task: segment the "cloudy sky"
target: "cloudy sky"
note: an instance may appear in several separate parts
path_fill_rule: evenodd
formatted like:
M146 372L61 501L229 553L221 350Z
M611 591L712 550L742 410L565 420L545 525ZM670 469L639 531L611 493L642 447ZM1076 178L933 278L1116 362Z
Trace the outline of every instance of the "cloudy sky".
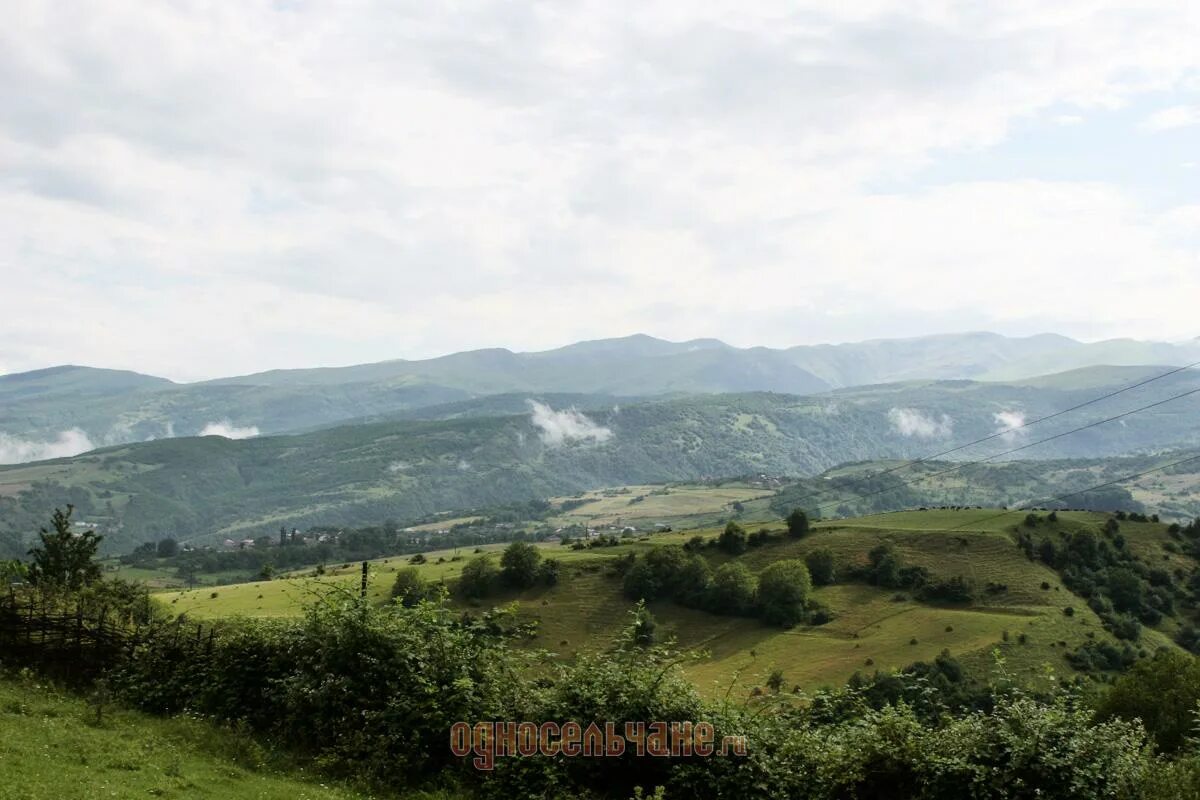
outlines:
M713 335L737 345L783 345L983 329L1018 335L1051 330L1082 338L1185 338L1200 334L1200 4L1193 2L796 2L403 2L43 3L9 0L0 38L0 373L68 362L130 368L184 380L284 367L422 357L486 345L528 350L640 331L674 340Z

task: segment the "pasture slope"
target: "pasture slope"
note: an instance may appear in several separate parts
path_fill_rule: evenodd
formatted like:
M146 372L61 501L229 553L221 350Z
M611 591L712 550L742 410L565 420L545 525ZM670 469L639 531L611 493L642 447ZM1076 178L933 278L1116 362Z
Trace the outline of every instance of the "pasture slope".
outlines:
M875 545L890 543L904 564L925 567L934 578L966 577L976 588L978 598L969 606L921 603L902 593L855 582L839 582L815 590L815 597L835 615L828 624L781 630L747 618L719 616L661 601L651 605L661 632L695 657L687 667L688 675L708 694L743 693L763 684L771 671L781 670L789 686L811 689L842 684L856 671L890 670L935 657L944 650L978 673L1034 685L1073 673L1064 655L1087 641L1114 641L1085 602L1064 587L1054 569L1026 558L1016 543L1019 512L997 517L995 510L930 510L887 514L819 523L807 537L798 540L781 537L737 557L755 574L777 559L802 558L817 547L832 550L839 573L864 562ZM623 594L612 567L618 557L700 537L712 539L717 529L658 534L624 541L618 546L576 550L556 544L542 544L544 554L561 562L561 579L556 586L490 596L486 605L515 604L521 616L538 624L532 645L566 657L606 646L622 627L633 604ZM323 591L357 591L359 565L336 565L320 577L311 570L268 581L157 594L158 599L174 612L200 618L295 615ZM1143 560L1171 569L1196 566L1187 556L1168 551L1166 525L1125 522L1121 527L1131 549ZM427 580L451 585L474 552L461 550L428 553L419 570ZM394 573L409 563L400 557L372 562L369 592L373 600L386 601ZM1062 512L1057 526L1065 531L1102 525L1107 515L1084 512ZM1160 630L1145 628L1141 647L1173 646L1169 621ZM714 568L731 557L706 547L704 555ZM780 530L780 522L747 527ZM481 549L496 552L502 544Z
M248 737L201 720L184 717L163 718L109 707L98 722L94 706L73 694L65 694L29 679L4 679L0 681L0 764L3 768L0 796L3 800L92 800L102 797L210 798L214 800L369 800L366 795L308 777Z

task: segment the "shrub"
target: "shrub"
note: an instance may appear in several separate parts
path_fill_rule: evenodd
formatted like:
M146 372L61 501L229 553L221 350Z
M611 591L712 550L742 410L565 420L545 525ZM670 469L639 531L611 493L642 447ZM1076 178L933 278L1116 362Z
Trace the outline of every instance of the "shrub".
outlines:
M802 509L796 508L786 517L786 522L789 536L793 538L800 538L808 534L810 530L810 522L808 516Z
M709 588L707 606L716 613L735 614L745 614L752 610L757 589L756 579L742 563L734 561L724 564L716 570Z
M397 570L391 591L391 597L402 605L411 608L426 599L429 593L429 588L427 583L421 576L418 570L412 566Z
M804 563L796 558L773 562L759 576L757 601L762 619L770 624L786 627L790 627L803 620L812 586L811 577Z
M805 563L809 571L812 582L815 586L824 586L834 583L834 555L828 548L821 548L808 553L805 557Z
M723 551L731 555L739 555L745 551L747 546L745 530L735 522L729 521L718 538L718 547Z
M519 541L514 541L506 547L501 556L500 563L501 567L500 576L504 583L515 588L527 588L532 586L537 582L539 565L542 559L542 555L537 547L527 542Z
M500 573L489 555L481 555L472 559L464 566L456 587L457 593L464 598L476 600L486 596L494 590Z

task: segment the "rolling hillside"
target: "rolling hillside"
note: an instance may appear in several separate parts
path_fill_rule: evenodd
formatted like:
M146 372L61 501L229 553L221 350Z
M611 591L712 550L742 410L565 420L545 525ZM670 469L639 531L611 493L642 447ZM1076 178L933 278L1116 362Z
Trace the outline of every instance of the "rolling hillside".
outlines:
M746 617L718 615L660 599L651 605L662 636L675 638L680 648L700 655L686 670L702 690L719 696L733 684L739 696L765 683L772 670L781 670L790 684L807 690L843 684L853 673L898 669L919 660L931 661L945 650L981 675L992 668L996 652L1003 655L1008 673L1023 684L1038 685L1050 675L1075 675L1066 655L1077 648L1102 643L1120 646L1085 600L1072 593L1053 568L1025 556L1017 545L1022 514L996 518L995 509L951 511L937 510L876 515L821 523L803 540L781 537L779 520L772 521L777 537L734 558L710 547L700 551L713 568L736 559L756 575L776 560L802 558L819 548L832 552L839 580L815 590L815 599L833 612L831 622L783 630ZM484 605L517 602L520 615L538 624L532 645L565 656L603 648L617 635L633 605L614 570L623 556L642 556L656 548L682 545L696 536L714 540L718 529L627 539L617 546L576 550L552 543L540 546L544 556L560 562L560 579L556 585L490 596ZM310 569L274 580L156 594L157 599L173 612L204 619L234 616L297 616L327 587L358 585L358 564L313 577ZM964 579L978 592L973 603L932 603L852 577L877 545L890 545L904 565L925 568L933 580ZM1149 564L1192 572L1196 560L1171 549L1165 524L1123 522L1121 528L1134 555ZM426 581L453 584L473 554L449 550L430 553L416 569ZM1056 523L1041 523L1036 535L1055 539L1079 530L1100 530L1108 515L1065 511ZM403 557L373 561L369 592L374 601L385 602L396 571L409 565ZM1138 646L1151 650L1170 643L1178 621L1170 619L1142 629ZM464 609L477 610L480 604L450 598ZM494 554L502 545L482 548Z

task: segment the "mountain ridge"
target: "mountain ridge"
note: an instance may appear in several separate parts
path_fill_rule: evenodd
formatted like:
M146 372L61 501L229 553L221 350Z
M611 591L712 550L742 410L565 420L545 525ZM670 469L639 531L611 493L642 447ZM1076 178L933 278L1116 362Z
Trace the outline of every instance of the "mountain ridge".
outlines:
M91 443L118 443L201 433L205 429L227 428L263 434L287 433L491 395L565 393L640 398L686 394L719 394L763 391L807 395L854 387L912 380L973 379L1013 381L1097 365L1181 364L1200 360L1200 342L1173 344L1122 339L1086 344L1053 333L1011 338L988 331L840 344L739 348L711 338L672 342L643 334L578 342L550 350L522 354L502 348L472 350L424 360L393 360L352 366L270 371L192 383L179 383L134 372L68 365L0 377L0 435L21 440L10 452L38 452L37 443L58 440L66 430ZM9 461L0 445L0 462Z

